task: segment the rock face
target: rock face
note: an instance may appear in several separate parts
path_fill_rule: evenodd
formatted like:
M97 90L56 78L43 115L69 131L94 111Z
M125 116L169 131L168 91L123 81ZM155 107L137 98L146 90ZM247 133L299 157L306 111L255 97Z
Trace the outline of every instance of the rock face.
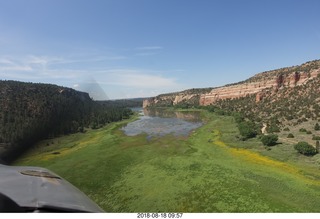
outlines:
M153 98L145 99L143 102L143 108L145 108L156 105L161 107L162 106L169 106L173 105L174 100L176 96L172 95L167 95L169 96L163 95L162 96L158 96Z
M275 94L278 90L302 85L315 78L320 74L320 60L314 60L316 61L311 61L298 66L289 67L265 72L260 73L242 82L217 88L197 89L192 89L180 92L160 95L156 97L144 100L143 105L144 108L151 106L161 106L184 105L202 105L204 106L213 104L220 100L240 98L249 95L256 95L256 102L260 102L265 96L266 92L271 91Z
M164 106L164 107L168 106L185 105L199 105L200 94L204 94L209 92L213 89L211 88L205 88L201 89L191 89L180 92L165 94L160 95L152 98L146 99L143 102L143 108L145 108L155 106L160 107Z
M271 77L262 78L258 81L249 82L245 82L241 84L222 87L213 89L210 93L200 95L200 105L204 105L204 106L212 104L219 100L229 99L233 99L247 96L248 95L256 94L256 103L262 100L264 96L264 91L272 89L272 90L277 91L277 89L281 89L285 87L290 87L299 86L304 84L315 77L320 73L320 69L316 69L308 73L306 72L294 72L286 75L282 74Z

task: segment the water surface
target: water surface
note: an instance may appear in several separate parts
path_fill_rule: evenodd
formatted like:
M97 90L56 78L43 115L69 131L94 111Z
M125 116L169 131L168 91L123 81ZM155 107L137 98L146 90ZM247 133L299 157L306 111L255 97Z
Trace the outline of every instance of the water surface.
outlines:
M152 110L140 109L140 115L141 115L139 120L132 122L128 124L124 127L122 129L126 135L130 136L134 136L139 134L146 133L148 137L157 136L161 136L169 134L172 134L176 136L186 136L193 130L201 126L202 124L200 117L200 112L195 111L191 112L179 112L154 109Z

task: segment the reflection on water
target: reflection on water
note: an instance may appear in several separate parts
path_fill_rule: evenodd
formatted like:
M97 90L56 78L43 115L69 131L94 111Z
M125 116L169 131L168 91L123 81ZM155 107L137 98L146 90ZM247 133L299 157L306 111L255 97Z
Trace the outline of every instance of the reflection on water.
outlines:
M146 116L154 117L167 118L176 118L192 122L201 122L200 112L198 111L179 112L177 111L170 111L163 109L143 109L143 114Z
M149 137L154 136L162 136L168 134L172 134L176 136L187 136L190 132L190 131L199 127L203 124L200 119L200 112L179 112L160 110L154 110L156 109L151 110L141 109L141 115L143 111L143 114L139 120L133 122L122 128L125 134L129 136L134 136L143 133L147 133Z

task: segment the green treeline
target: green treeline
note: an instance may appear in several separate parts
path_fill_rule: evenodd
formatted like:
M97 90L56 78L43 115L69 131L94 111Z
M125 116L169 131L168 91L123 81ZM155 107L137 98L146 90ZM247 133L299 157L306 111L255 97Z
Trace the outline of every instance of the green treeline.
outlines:
M41 139L47 138L51 138L62 135L79 132L84 132L86 128L98 128L108 123L121 120L129 117L133 113L130 109L124 107L125 104L119 105L102 102L96 102L91 99L87 93L76 91L72 89L55 85L47 84L26 83L14 81L0 81L0 159L10 162L26 150L34 143Z

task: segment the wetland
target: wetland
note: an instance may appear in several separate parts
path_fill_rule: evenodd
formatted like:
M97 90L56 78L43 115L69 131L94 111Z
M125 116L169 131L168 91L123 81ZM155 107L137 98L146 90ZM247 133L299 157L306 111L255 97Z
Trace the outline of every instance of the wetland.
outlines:
M138 121L144 121L137 116L128 120L112 123L98 130L87 130L86 134L80 133L46 140L39 143L25 155L16 161L15 165L28 165L45 167L55 172L76 186L85 193L107 212L320 212L320 188L319 155L314 156L313 160L306 160L294 151L291 145L281 144L275 146L269 151L265 150L259 139L253 139L246 141L241 141L236 137L239 132L233 117L217 115L206 111L197 110L197 114L202 121L178 120L178 123L191 122L200 126L181 135L170 132L157 135L155 131L149 133L145 130L140 133L131 134L125 133L125 128ZM152 112L147 116L159 119L156 112ZM178 118L170 118L170 125Z
M132 122L121 128L127 136L135 136L139 134L146 133L148 138L167 135L171 134L175 136L186 136L193 130L200 127L202 123L199 111L190 111L184 112L160 110L161 109L144 109L140 108L142 109L137 109L140 116L138 120Z

